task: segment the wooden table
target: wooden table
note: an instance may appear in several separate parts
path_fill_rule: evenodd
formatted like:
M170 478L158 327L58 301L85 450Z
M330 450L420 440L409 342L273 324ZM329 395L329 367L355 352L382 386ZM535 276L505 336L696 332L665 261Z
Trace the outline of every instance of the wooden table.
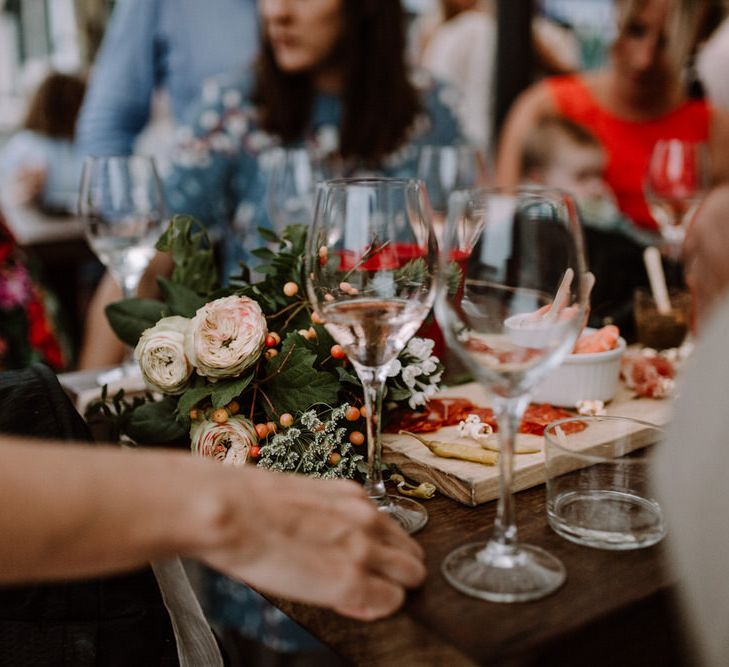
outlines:
M471 509L441 496L426 503L430 514L429 524L416 537L427 553L428 578L422 589L411 594L403 609L391 618L369 624L348 620L331 612L278 600L272 602L352 664L403 667L414 665L557 665L563 666L636 665L694 665L674 595L672 578L665 568L665 544L629 552L611 552L582 547L560 538L547 526L543 485L517 494L517 519L522 540L544 547L562 559L567 569L567 582L557 593L540 601L516 604L497 604L472 599L451 588L440 573L440 563L452 548L466 542L486 539L490 534L497 504L493 502Z

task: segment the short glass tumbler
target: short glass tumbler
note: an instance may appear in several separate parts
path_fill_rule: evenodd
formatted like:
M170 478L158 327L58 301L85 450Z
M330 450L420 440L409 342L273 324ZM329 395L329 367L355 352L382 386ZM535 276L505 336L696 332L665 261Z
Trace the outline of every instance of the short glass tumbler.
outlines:
M548 522L560 536L581 545L610 550L631 550L650 546L660 541L666 533L662 510L650 488L650 470L656 449L663 437L662 429L646 422L623 417L602 416L569 418L555 422L545 429L545 466Z

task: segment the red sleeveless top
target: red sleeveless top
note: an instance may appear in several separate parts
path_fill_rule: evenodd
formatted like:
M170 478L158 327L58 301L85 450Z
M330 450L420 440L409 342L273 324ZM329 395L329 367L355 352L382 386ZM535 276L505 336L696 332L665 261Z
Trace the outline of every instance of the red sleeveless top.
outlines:
M592 131L605 147L608 157L606 180L616 195L620 208L636 225L656 230L656 224L649 211L643 192L643 180L654 144L661 139L675 138L693 142L706 142L709 136L711 113L709 105L704 101L687 101L669 113L650 121L632 121L621 119L601 107L578 74L546 78L546 83L560 114Z

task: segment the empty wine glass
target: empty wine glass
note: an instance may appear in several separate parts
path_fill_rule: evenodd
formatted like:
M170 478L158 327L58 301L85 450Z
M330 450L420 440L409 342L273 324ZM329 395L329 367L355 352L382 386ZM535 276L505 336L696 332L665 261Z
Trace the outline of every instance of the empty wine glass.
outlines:
M450 553L442 564L443 574L454 587L470 595L497 602L515 602L540 598L557 589L565 579L563 563L543 549L518 542L512 493L514 442L532 387L571 350L580 329L585 308L582 285L585 268L583 242L574 202L562 192L529 186L512 192L484 189L453 193L448 227L441 251L441 280L435 309L447 341L491 395L498 423L500 492L493 535L487 543L467 544ZM459 288L446 290L446 275L452 274L456 264L462 272Z
M708 152L704 144L675 139L659 140L653 148L644 183L645 196L652 214L663 237L673 249L673 254L677 255L684 240L686 228L708 188L710 179Z
M285 148L277 147L262 154L260 159L266 178L265 204L268 215L275 230L279 232L289 225L296 224L304 224L308 226L311 222L316 185L323 177L322 163L312 155L310 151L304 148Z
M448 198L453 191L468 189L484 185L487 177L486 159L482 152L472 145L462 144L450 146L427 145L422 147L419 154L417 169L417 177L424 181L434 213L434 225L439 238L444 228L448 205Z
M124 298L134 297L141 278L155 252L155 245L163 230L165 218L165 208L160 181L152 158L143 156L113 156L109 157L88 157L84 162L80 189L79 212L87 240L91 248L119 285ZM129 364L122 367L128 374L132 369Z
M374 178L324 181L318 188L313 225L308 238L306 258L307 291L313 307L334 339L344 348L364 388L368 447L367 491L380 510L389 514L411 533L425 526L428 511L412 499L387 495L381 472L381 409L386 380L399 354L426 317L434 300L434 285L437 268L437 247L430 220L430 210L422 181Z

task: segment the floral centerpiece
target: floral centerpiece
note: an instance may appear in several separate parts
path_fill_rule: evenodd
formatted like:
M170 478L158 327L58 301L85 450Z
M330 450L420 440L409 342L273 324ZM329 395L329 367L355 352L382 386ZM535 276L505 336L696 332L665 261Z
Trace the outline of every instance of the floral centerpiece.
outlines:
M158 278L162 300L126 299L106 308L110 324L121 340L135 347L135 356L150 392L131 401L121 395L92 405L86 416L114 421L118 435L139 444L180 444L191 447L193 453L236 465L252 462L263 467L325 477L352 477L362 456L358 450L365 442L362 388L341 347L335 343L312 309L302 289L306 226L289 226L280 236L262 229L269 246L252 253L261 261L256 270L263 278L255 283L246 279L247 268L226 287L218 286L214 260L204 229L189 216L176 216L156 247L171 254L175 266L170 278ZM419 408L437 391L443 369L429 339L412 338L390 370L385 401L390 408Z

